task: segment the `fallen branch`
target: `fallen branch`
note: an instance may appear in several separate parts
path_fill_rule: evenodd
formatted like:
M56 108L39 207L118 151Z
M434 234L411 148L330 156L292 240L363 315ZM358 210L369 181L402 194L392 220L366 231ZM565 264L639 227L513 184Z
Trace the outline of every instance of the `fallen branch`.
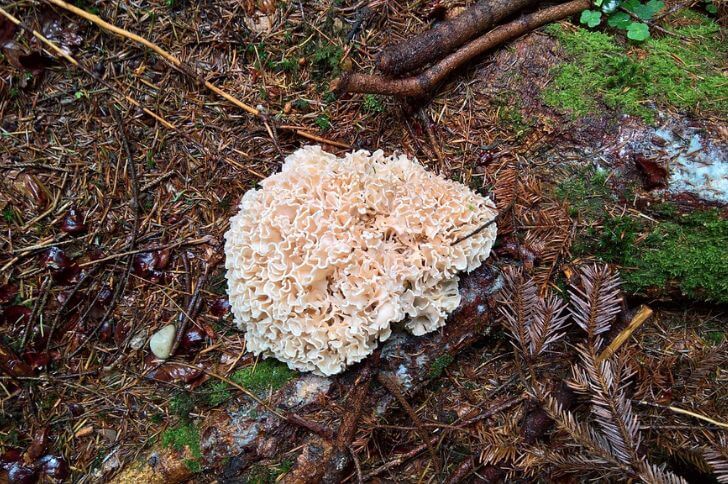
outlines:
M338 96L347 92L380 94L404 97L426 97L452 73L483 53L544 25L563 19L589 8L592 3L588 0L573 0L570 2L550 7L522 17L507 24L502 25L467 44L459 50L451 54L419 75L400 79L385 76L356 73L348 73L333 82L332 89Z
M537 0L480 0L455 17L441 22L429 29L409 39L387 46L378 57L376 63L377 70L389 75L399 75L416 69L430 63L435 62L477 36L491 28L505 18L533 4L538 3Z

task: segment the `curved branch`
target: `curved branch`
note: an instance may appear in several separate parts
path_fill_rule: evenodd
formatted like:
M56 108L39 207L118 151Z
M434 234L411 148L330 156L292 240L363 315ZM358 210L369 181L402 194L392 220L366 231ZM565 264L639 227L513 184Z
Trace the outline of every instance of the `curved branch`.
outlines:
M332 89L337 95L349 92L381 94L405 97L426 97L454 71L463 66L485 52L546 24L563 19L589 8L591 4L590 0L573 0L566 3L540 10L498 27L467 44L461 49L451 54L418 75L401 79L378 75L355 73L348 73L333 82Z
M387 46L381 53L377 59L376 64L377 69L386 74L397 75L411 71L427 64L438 60L470 40L491 28L505 18L537 2L537 0L479 0L477 3L455 17L437 24L430 29L409 39Z

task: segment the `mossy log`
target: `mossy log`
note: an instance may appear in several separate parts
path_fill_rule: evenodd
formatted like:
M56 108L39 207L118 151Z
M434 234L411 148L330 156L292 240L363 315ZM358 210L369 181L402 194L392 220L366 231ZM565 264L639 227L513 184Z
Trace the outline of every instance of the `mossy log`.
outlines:
M290 381L272 395L267 403L278 411L296 415L313 422L332 418L332 408L352 408L357 399L362 415L382 416L398 405L395 397L379 384L357 385L365 372L385 374L396 381L405 397L411 397L440 373L442 364L487 335L487 328L494 324L494 296L501 284L500 273L486 265L461 277L460 288L462 302L441 331L419 337L403 333L395 333L382 345L377 362L375 356L337 376L328 378L307 374ZM201 467L221 472L224 479L236 479L258 462L272 459L296 447L303 447L298 462L285 478L286 482L336 482L351 469L352 459L346 447L337 445L337 438L327 439L290 420L281 419L268 409L242 396L242 403L219 409L198 425L200 432ZM192 475L183 451L176 460L171 458L169 449L154 448L142 461L130 465L116 478L122 482L176 482ZM354 433L357 420L344 415L334 418L342 421L331 430L332 434Z

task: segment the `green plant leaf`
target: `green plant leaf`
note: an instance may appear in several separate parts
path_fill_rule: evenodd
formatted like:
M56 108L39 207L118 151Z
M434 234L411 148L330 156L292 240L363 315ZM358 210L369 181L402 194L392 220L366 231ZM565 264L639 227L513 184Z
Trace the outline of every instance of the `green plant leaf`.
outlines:
M664 2L661 0L650 0L644 4L637 2L630 10L640 18L643 20L649 20L654 17L655 14L664 7Z
M601 23L601 12L597 11L590 10L586 10L581 13L580 22L587 25L588 27L593 28L597 26Z
M706 2L705 8L707 12L713 14L717 14L718 10L717 6L711 1L710 0Z
M627 29L632 22L630 17L627 13L623 12L615 12L609 16L607 24L611 27L622 29Z
M627 29L627 37L632 40L640 42L645 40L649 38L650 34L648 25L643 23L637 22L632 22Z

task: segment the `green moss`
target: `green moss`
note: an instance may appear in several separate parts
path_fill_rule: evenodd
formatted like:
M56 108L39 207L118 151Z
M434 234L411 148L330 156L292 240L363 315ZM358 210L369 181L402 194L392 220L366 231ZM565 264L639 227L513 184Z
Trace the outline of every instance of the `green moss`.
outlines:
M716 330L718 331L710 331L706 332L703 338L707 343L713 346L719 346L726 338L726 333L723 331Z
M185 392L181 392L173 397L170 401L169 406L171 412L176 415L182 418L187 418L194 407L194 403L192 399L189 394Z
M200 446L200 437L198 429L190 422L167 429L162 435L162 445L167 448L171 448L179 452L184 452L186 448L193 458L188 458L184 461L189 470L193 472L199 472L201 468L200 460L202 457Z
M293 465L292 461L285 460L274 466L267 466L260 464L256 464L251 467L244 481L247 484L272 484L276 482L278 477L290 471Z
M607 171L597 169L590 167L578 169L557 185L553 194L560 200L567 202L569 207L569 212L572 217L579 217L583 220L590 222L602 217L605 212L605 202L614 198L607 183Z
M655 111L648 105L652 103L684 110L704 110L724 115L728 113L728 83L720 68L725 64L728 47L719 40L719 25L706 17L693 15L694 24L676 29L677 34L693 40L687 42L673 35L650 39L639 48L628 51L613 35L579 28L566 31L556 24L546 30L558 39L572 60L554 68L554 82L542 93L545 104L570 113L576 117L593 112L602 104L619 111L638 116L649 122L654 121Z
M215 407L229 400L232 396L228 389L228 384L220 380L215 380L205 385L206 398L208 405Z
M380 113L384 111L384 106L380 98L380 97L370 94L364 95L362 107L364 111L371 113Z
M322 43L315 47L312 55L313 61L313 68L312 75L315 81L320 81L332 77L338 76L341 72L340 63L344 53L342 48L338 45L326 43Z
M278 389L290 380L296 376L296 372L288 368L285 364L273 359L260 361L257 365L238 370L231 376L231 380L254 393L258 394Z
M331 122L329 116L325 114L318 115L314 122L323 132L328 131L331 127Z
M434 360L430 368L429 373L430 378L437 378L441 376L444 371L453 361L453 357L449 354L443 354Z
M721 219L716 210L699 211L656 224L642 243L626 248L622 263L626 269L623 274L626 289L635 292L640 292L651 287L663 287L669 283L678 284L682 292L691 298L722 303L728 303L728 221Z

